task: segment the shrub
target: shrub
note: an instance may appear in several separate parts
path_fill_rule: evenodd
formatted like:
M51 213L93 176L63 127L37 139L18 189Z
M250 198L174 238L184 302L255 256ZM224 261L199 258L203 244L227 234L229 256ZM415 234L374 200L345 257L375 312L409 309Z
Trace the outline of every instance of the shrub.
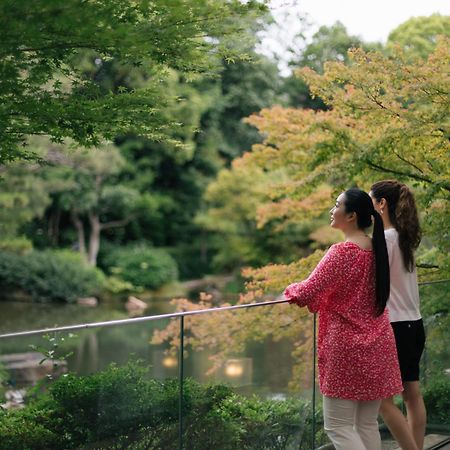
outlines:
M104 283L104 275L100 270L92 267L85 263L80 255L71 251L51 250L44 251L34 251L22 256L8 252L0 252L0 289L6 291L23 290L37 301L61 301L72 302L80 297L99 294Z
M13 238L0 240L0 252L6 251L15 253L20 254L24 254L28 253L33 249L33 245L31 241L24 237L15 237Z
M424 390L423 395L427 411L427 422L434 424L450 424L450 378L443 375L441 375L430 380Z
M39 422L44 416L35 411L24 414L21 410L16 411L11 411L0 413L0 449L5 450L18 449L39 449L54 450L61 449L61 438L54 432L47 428Z
M176 448L178 441L178 409L179 387L178 380L159 381L149 378L147 370L136 364L129 364L123 367L111 366L106 370L90 376L76 376L72 374L59 378L46 393L22 410L4 412L0 414L0 450L13 448L17 450L38 448L53 449L87 448L106 449L159 449ZM305 419L310 409L298 400L278 401L244 397L236 394L226 385L202 385L190 379L184 379L184 440L186 450L202 450L219 449L223 450L306 449L310 447L310 440L300 439L308 424Z
M7 389L9 377L9 374L7 370L1 362L0 364L0 403L3 403L5 397L5 393Z
M133 286L150 289L156 289L168 282L178 279L178 271L176 262L165 250L151 247L141 244L136 245L113 248L108 254L103 257L103 264L111 274L135 285Z

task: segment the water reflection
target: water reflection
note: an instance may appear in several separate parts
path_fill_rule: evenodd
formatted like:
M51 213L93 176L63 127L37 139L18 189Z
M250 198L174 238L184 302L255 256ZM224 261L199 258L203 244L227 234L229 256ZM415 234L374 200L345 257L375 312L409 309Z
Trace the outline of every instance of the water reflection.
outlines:
M66 358L68 370L83 375L95 373L104 369L111 363L122 365L131 360L139 360L149 367L150 375L158 379L178 377L178 354L169 353L167 345L155 345L150 343L155 329L163 329L168 325L168 319L135 324L77 331L71 338L61 332L57 335L66 337L57 349L61 356L72 354ZM264 341L248 343L242 353L233 355L217 370L211 373L213 352L207 348L201 351L195 351L187 347L185 353L185 375L201 382L224 382L232 385L245 393L261 392L267 395L275 395L288 392L288 384L292 376L292 343L287 341L273 342L270 338ZM31 304L0 303L0 314L4 319L0 326L1 333L87 322L126 318L128 314L123 307L103 306L88 308L76 305L67 305L63 306ZM39 335L30 337L0 340L0 354L11 354L30 351L30 344L37 346L46 347L49 343ZM174 307L168 300L159 300L151 303L146 315L162 314L172 312Z

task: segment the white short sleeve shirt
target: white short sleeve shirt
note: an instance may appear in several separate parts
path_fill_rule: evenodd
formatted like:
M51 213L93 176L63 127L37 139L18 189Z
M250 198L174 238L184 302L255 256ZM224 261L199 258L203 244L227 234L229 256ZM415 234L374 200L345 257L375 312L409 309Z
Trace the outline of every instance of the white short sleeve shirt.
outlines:
M387 305L391 322L408 321L413 321L421 319L419 293L418 289L416 268L410 273L404 266L403 260L398 241L398 233L393 227L385 230L386 243L389 257L390 271L390 295Z

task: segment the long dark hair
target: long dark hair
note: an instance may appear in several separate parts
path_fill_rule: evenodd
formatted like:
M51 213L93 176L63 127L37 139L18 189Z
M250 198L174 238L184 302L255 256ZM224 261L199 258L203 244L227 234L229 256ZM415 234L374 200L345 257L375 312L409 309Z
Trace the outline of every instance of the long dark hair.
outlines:
M375 259L375 264L376 282L375 286L376 294L376 306L377 314L381 315L385 308L390 292L390 281L389 262L382 220L380 216L374 209L372 201L369 195L365 192L356 188L351 188L344 192L345 198L345 212L355 212L357 217L357 226L362 230L366 229L372 225L372 216L374 219L374 225L372 237L372 242Z
M395 180L383 180L372 185L371 190L373 196L378 202L383 198L387 201L389 218L397 231L399 236L399 246L401 251L404 267L411 273L414 269L414 253L421 241L421 232L416 205L413 194L410 189L406 185Z

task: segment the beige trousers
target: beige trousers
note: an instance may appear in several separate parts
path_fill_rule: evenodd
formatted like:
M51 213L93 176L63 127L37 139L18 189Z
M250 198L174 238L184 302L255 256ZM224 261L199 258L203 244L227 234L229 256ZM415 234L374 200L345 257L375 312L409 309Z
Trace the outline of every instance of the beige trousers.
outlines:
M381 439L377 421L381 400L367 401L357 401L326 397L323 397L324 427L328 436L337 450L381 450Z

